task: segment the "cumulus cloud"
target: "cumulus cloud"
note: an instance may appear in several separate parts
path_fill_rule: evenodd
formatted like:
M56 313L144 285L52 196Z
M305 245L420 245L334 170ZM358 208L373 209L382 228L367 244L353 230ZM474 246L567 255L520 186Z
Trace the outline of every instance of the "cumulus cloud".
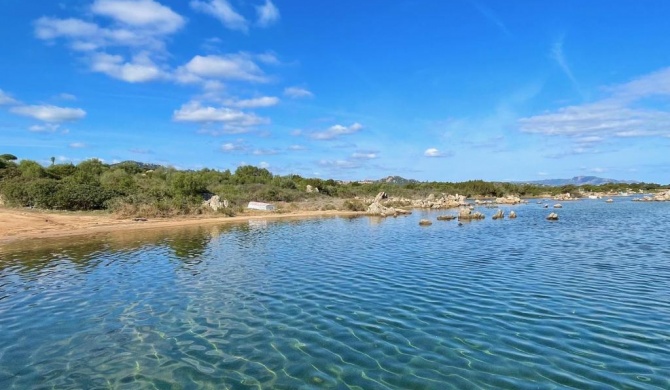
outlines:
M212 16L218 20L227 28L232 30L236 30L244 32L248 32L248 21L241 15L235 11L228 1L224 0L212 0L206 1L194 0L189 3L192 9Z
M184 18L170 9L170 8L152 0L96 0L91 7L93 13L111 18L117 22L126 25L141 28L148 28L163 33L172 33L180 29L185 23Z
M288 87L284 89L284 95L290 98L296 99L299 98L306 98L313 97L313 93L306 89L298 87Z
M359 123L354 123L353 125L347 126L340 125L338 124L331 127L324 131L311 133L310 138L317 140L331 140L339 137L343 135L353 134L363 129L363 126Z
M276 106L279 102L279 98L267 96L262 97L249 99L235 100L226 100L225 104L232 107L245 109L252 108L258 108Z
M265 4L256 7L258 17L257 24L262 27L267 27L277 22L280 18L280 14L278 8L270 0L266 0Z
M18 103L16 100L2 90L0 88L0 105L10 105Z
M196 55L186 64L178 68L176 72L176 77L178 81L185 83L203 82L208 79L218 79L237 80L255 82L266 82L268 80L261 68L255 63L249 55L241 53L237 54L217 55L200 56Z
M141 53L133 57L132 62L125 62L122 56L103 53L99 53L92 56L91 61L91 68L93 71L106 74L111 77L131 83L138 83L151 81L165 77L165 73L150 59L147 53Z
M596 145L611 140L636 137L670 137L670 111L659 108L658 104L646 105L646 99L651 98L670 99L670 68L666 68L620 85L608 87L604 89L607 94L603 99L591 103L563 107L554 111L518 119L518 125L521 132L567 138L575 145L570 151L555 155L559 157L567 155L597 152Z
M245 128L269 123L269 120L252 114L226 107L220 107L202 106L200 102L194 101L185 104L178 110L174 110L173 119L182 122L209 123L224 123L232 126Z
M26 105L22 106L11 107L9 111L15 114L29 117L50 123L57 123L76 120L84 118L86 116L86 112L82 109L78 108L69 108L50 105Z

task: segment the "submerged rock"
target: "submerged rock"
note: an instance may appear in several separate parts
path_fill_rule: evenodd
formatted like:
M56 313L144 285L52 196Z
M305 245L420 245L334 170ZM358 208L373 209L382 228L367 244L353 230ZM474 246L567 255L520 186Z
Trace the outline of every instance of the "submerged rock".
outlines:
M453 220L457 218L457 216L451 215L441 215L436 218L439 221L449 221Z
M513 211L510 211L509 215L509 219L515 219L517 216L516 212L512 210Z
M430 220L426 219L422 219L419 221L419 225L422 226L428 226L432 225L432 222Z

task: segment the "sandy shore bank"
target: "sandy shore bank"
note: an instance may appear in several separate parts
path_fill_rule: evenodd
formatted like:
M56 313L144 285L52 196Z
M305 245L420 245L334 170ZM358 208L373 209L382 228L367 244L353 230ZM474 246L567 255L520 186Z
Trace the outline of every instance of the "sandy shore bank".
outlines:
M99 213L55 212L27 209L0 208L0 245L24 239L52 238L125 231L176 228L180 227L238 223L242 223L252 220L270 220L363 215L359 212L333 211L298 211L282 213L246 213L232 217L210 215L170 218L157 218L144 221L138 221L131 219L121 219L106 213Z

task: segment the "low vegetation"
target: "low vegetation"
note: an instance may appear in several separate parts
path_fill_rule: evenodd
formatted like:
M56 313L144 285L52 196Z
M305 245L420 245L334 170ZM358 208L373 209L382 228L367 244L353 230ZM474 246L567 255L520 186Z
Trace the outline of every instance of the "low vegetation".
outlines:
M196 170L181 170L129 161L110 165L95 159L87 160L75 165L71 163L43 165L31 160L20 160L12 154L1 154L0 159L0 195L5 204L12 206L64 210L107 210L121 215L151 217L199 214L212 211L203 206L203 200L215 195L229 201L230 207L219 211L230 215L241 210L248 201L283 202L295 202L313 199L323 201L323 209L334 209L336 202L329 201L339 198L347 200L339 203L344 210L364 211L366 206L359 198L370 198L382 190L397 197L415 198L427 196L432 193L460 194L470 197L496 197L515 195L528 197L569 192L575 194L579 192L576 186L549 187L526 184L501 183L476 180L457 183L408 181L404 182L345 183L314 178L305 178L298 175L275 176L266 169L252 166L241 166L233 172L208 169ZM634 184L610 184L578 187L583 191L604 192L651 190L659 188L657 184L638 183ZM318 188L318 192L306 192L307 185Z

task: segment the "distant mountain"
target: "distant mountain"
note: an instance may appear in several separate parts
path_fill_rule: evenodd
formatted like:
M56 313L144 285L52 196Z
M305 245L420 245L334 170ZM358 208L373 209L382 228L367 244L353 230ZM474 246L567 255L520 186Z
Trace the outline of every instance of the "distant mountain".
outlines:
M418 183L419 181L412 179L406 179L402 177L398 176L388 176L388 177L377 180L377 182L384 183L389 183L394 184L403 185L411 183Z
M638 181L623 180L619 180L604 178L593 176L576 176L570 179L551 179L522 182L525 183L537 185L552 186L575 185L577 186L586 185L597 185L613 183L616 184L629 184L638 183Z

